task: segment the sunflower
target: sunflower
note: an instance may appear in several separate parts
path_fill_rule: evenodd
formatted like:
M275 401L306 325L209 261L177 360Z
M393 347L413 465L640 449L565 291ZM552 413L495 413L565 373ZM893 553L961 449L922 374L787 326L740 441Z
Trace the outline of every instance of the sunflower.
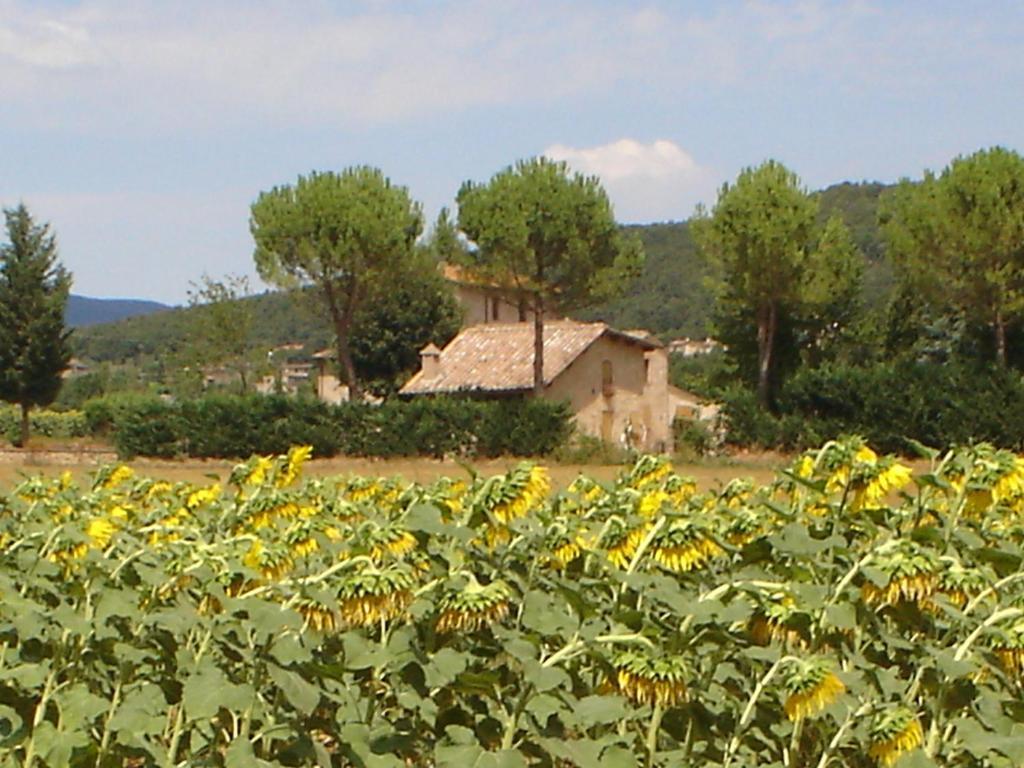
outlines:
M373 626L384 620L392 620L402 615L412 600L411 587L415 580L407 568L392 567L382 570L373 569L350 575L342 581L339 591L340 613L343 623L348 626Z
M951 603L958 608L963 608L971 598L984 590L991 581L984 571L976 568L966 568L959 561L952 557L943 557L937 583L937 592L943 595Z
M81 542L56 549L49 554L48 559L52 562L68 565L73 561L84 558L88 552L89 546L86 542Z
M637 508L637 512L640 516L649 518L653 517L659 513L664 505L670 501L670 497L668 493L661 489L656 489L645 493L639 497Z
M338 629L340 623L337 609L313 597L304 597L297 600L295 610L304 618L304 627L313 629L318 632L330 632Z
M624 569L628 567L640 544L649 529L648 525L644 525L630 529L623 522L615 521L604 534L601 541L602 547L606 550L609 561L618 568Z
M546 468L525 464L519 466L507 475L495 494L496 498L490 512L500 523L506 525L516 518L523 517L546 497L550 489L550 481Z
M305 557L314 553L319 550L319 542L314 536L311 535L299 538L291 543L291 553L297 557Z
M642 455L636 461L626 478L626 486L636 489L642 489L646 486L658 483L672 472L672 466L667 458L653 455Z
M905 707L887 710L878 718L871 728L872 745L869 750L869 756L887 768L894 765L903 754L920 746L923 741L923 732L919 721L914 713Z
M831 704L846 691L846 686L833 672L829 662L822 660L801 661L785 682L785 686L789 694L784 703L784 709L788 718L794 722L817 714Z
M301 474L302 467L311 456L313 451L312 446L307 445L305 446L293 446L289 451L285 459L284 465L280 470L275 481L275 485L279 488L285 487L295 482Z
M379 481L365 478L356 478L349 482L348 486L345 492L345 497L351 502L356 503L367 501L372 501L381 491L381 486Z
M676 506L681 506L696 494L697 490L696 481L689 477L681 477L677 475L671 475L664 483L664 490L668 493L669 501Z
M153 499L167 494L174 489L170 482L163 481L152 482L145 493L144 499L147 503L152 501Z
M606 489L594 480L581 474L570 484L567 490L571 493L579 496L583 506L589 506L603 497L607 494Z
M905 486L912 478L912 470L890 458L886 458L874 464L869 472L864 473L864 477L856 482L852 504L852 509L877 509L886 496L892 491Z
M114 534L117 530L117 526L109 519L105 517L95 517L88 521L85 532L92 546L98 549L105 549L109 544Z
M186 501L186 509L193 510L205 504L209 504L218 499L221 493L221 487L219 483L215 483L210 486L197 489L190 493Z
M737 509L746 505L753 493L754 489L753 483L747 479L737 478L730 481L719 493L717 500L711 498L710 502L712 505L718 502L723 503L728 509Z
M106 489L112 489L132 479L135 474L133 469L126 465L119 465L107 474L102 471L97 479L101 488Z
M876 605L895 605L901 602L911 602L920 605L926 604L934 591L938 582L938 573L940 562L932 552L907 539L899 539L893 548L878 556L873 564L887 576L887 582L882 586L866 580L862 587L862 594L866 603Z
M290 572L294 566L294 562L290 554L279 545L268 549L262 540L257 539L252 542L248 551L243 558L243 564L252 570L259 571L263 578L269 581L278 581Z
M229 477L229 482L234 485L239 486L247 485L252 486L261 486L265 484L275 465L275 458L268 456L253 456L246 462L235 466Z
M799 631L791 626L793 619L803 613L788 592L774 592L765 595L764 603L754 614L749 623L749 631L754 642L763 646L775 642L799 646L805 645L804 637Z
M1001 666L1006 674L1016 678L1024 677L1024 620L1012 626L1008 629L1000 630L996 639L993 644L993 650Z
M657 704L665 708L674 706L685 700L687 692L686 680L688 671L686 664L682 656L653 656L633 651L626 651L616 656L612 663L616 673L614 683L618 691L631 700L639 704Z
M563 533L556 538L551 547L551 553L547 560L548 564L554 569L564 569L581 555L585 545L585 540L579 535L572 537L567 533Z
M673 572L687 572L703 567L707 561L724 553L723 549L697 524L689 520L677 520L662 532L658 534L652 543L652 557L659 565Z
M386 555L390 555L398 559L402 559L415 549L419 543L413 534L396 526L390 525L379 528L370 534L370 557L375 560L380 560Z
M157 520L151 528L157 528L149 533L148 543L151 547L158 548L164 544L179 540L184 529L184 524L189 516L188 510L182 507L176 512Z
M731 513L729 521L724 530L725 539L734 546L739 547L744 546L765 532L765 521L761 515L750 509L744 508Z
M501 581L496 581L482 587L472 576L468 585L463 589L449 591L441 600L441 612L437 622L437 632L442 633L454 631L475 631L504 619L508 612L510 592L507 586Z

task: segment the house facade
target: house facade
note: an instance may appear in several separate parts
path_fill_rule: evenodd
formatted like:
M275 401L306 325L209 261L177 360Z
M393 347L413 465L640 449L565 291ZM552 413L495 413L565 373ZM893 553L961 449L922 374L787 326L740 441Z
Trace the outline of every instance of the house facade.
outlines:
M582 323L569 320L555 320L544 323L544 398L569 402L579 432L643 451L672 451L673 388L668 385L668 355L660 343L644 334L614 330L603 323ZM441 351L431 344L421 352L422 368L401 390L401 395L412 396L446 393L473 393L493 397L533 394L533 324L528 322L487 323L466 327Z
M534 314L528 293L513 286L504 286L479 280L467 274L464 270L452 265L445 265L443 272L445 279L451 287L455 297L463 310L463 327L476 325L519 322L533 324ZM556 315L545 312L545 319L561 319Z

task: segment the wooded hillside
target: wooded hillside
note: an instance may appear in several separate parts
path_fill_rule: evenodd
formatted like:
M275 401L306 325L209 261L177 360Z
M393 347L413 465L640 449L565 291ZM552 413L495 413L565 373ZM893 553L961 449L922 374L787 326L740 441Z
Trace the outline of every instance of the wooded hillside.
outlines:
M671 222L627 227L641 238L647 255L643 274L624 297L580 313L581 319L600 319L620 328L645 328L666 339L683 336L702 337L710 333L709 324L713 301L704 281L707 272L685 222ZM189 309L183 308L78 329L74 336L75 354L95 361L124 361L143 355L163 354L176 351L184 340ZM877 202L887 186L876 183L841 183L819 192L821 222L838 211L849 227L866 260L864 297L868 307L881 307L892 287L892 271L885 259L877 222ZM244 300L256 303L254 335L267 347L293 342L316 348L327 346L331 339L328 327L308 308L314 298L305 295L270 292Z

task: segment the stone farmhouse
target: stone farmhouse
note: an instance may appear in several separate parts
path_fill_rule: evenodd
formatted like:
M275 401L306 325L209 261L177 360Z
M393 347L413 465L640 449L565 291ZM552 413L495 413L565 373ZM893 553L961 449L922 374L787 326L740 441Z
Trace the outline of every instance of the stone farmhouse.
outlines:
M638 450L670 452L673 448L672 422L676 417L699 418L702 410L697 398L668 384L668 353L665 347L645 331L620 331L601 323L586 323L565 319L547 319L544 326L544 398L569 401L578 429L585 434ZM401 389L401 394L411 396L463 392L489 397L529 396L533 390L533 317L523 298L499 286L475 284L457 270L448 268L445 273L465 311L465 328L442 350L430 344L421 351L421 370Z

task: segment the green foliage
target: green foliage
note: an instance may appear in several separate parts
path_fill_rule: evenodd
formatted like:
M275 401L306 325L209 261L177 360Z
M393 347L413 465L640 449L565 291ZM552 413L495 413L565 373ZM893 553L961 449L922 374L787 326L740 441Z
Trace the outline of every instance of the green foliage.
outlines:
M405 272L393 274L390 283L381 286L356 314L351 333L352 356L359 376L367 382L367 388L379 395L393 395L420 366L419 351L430 342L442 348L457 334L462 322L462 311L431 257L425 252L416 258Z
M81 409L87 400L103 396L106 392L110 377L106 371L97 371L82 374L65 379L57 398L54 402L54 407L62 410Z
M623 227L626 233L640 239L645 256L643 267L639 277L630 285L622 296L583 310L579 315L586 320L602 320L617 328L639 328L648 329L664 339L683 337L702 338L710 334L713 296L704 283L709 273L708 263L699 256L687 223L663 223Z
M17 443L23 444L27 441L30 424L28 413L31 408L48 405L54 401L62 384L61 374L70 360L69 332L64 325L64 315L72 276L58 263L55 239L47 225L36 224L23 204L16 208L4 211L8 243L0 247L0 399L20 405L23 415Z
M299 177L295 185L280 186L261 194L251 208L251 229L255 243L254 259L261 278L282 287L313 286L321 298L334 331L337 355L347 384L358 400L359 384L349 345L352 325L357 311L371 293L404 268L414 256L414 244L423 227L420 206L411 199L406 188L393 185L379 170L363 166Z
M0 520L0 629L5 659L0 691L0 764L23 766L318 766L604 766L628 768L788 766L1011 768L1024 760L1019 701L1024 669L1024 532L1024 474L1019 457L984 446L948 451L919 474L853 438L804 454L764 488L738 479L716 491L700 492L664 460L644 455L606 486L582 476L565 492L551 493L545 469L526 462L501 475L410 485L385 477L300 480L306 448L237 465L226 488L139 478L127 467L103 467L90 487L34 476L12 490Z
M676 455L693 458L702 457L711 453L716 448L716 439L708 425L702 422L690 419L675 418L672 424Z
M904 280L925 295L944 314L960 313L970 322L990 325L995 341L995 360L1004 366L1007 362L1007 324L1024 317L1024 252L1019 245L1024 239L1024 157L1013 151L997 147L955 159L939 176L927 172L921 183L904 182L887 200L881 215L891 255L898 265Z
M85 412L89 425L98 431L106 430L121 456L180 456L234 458L260 453L280 452L295 444L311 445L318 456L349 455L361 456L472 455L489 457L507 455L547 455L565 442L570 433L570 413L565 404L527 399L493 401L448 397L387 401L380 405L354 402L333 406L311 399L255 395L212 395L176 403L147 397L123 397L87 402Z
M686 357L680 354L672 354L669 358L669 380L670 384L707 400L712 401L718 399L722 391L732 385L736 379L736 368L733 360L723 349L715 349L709 353Z
M187 348L179 360L196 369L209 366L222 366L237 376L239 390L244 393L250 388L253 369L261 363L264 350L258 348L253 334L254 318L252 302L242 300L250 294L248 279L243 276L227 276L219 281L204 274L199 283L193 283L189 295L189 305L193 310L189 315Z
M616 465L625 463L632 458L631 454L620 445L604 440L599 437L576 432L571 437L566 443L558 448L553 454L553 459L562 464L601 465Z
M33 434L54 438L75 438L84 437L90 434L87 420L83 412L74 410L60 411L37 409L30 412L30 427ZM18 440L20 428L20 414L19 409L12 407L0 407L0 435L13 443Z
M724 395L724 409L730 425L728 440L735 444L767 447L802 448L845 434L865 434L873 444L890 451L915 452L915 443L936 446L984 441L1018 450L1024 447L1024 383L1016 373L998 368L983 368L958 362L934 363L903 358L894 362L863 366L831 364L801 370L787 382L780 396L777 416L757 412L750 390L736 388Z
M497 174L485 185L466 182L457 193L459 227L477 248L464 265L489 280L532 294L536 333L534 353L534 390L539 395L543 388L543 320L545 310L562 313L622 294L638 274L644 260L640 242L622 231L616 224L609 199L597 178L570 173L566 164L542 158L521 161Z
M802 188L796 175L774 160L757 167L743 170L734 185L724 185L710 214L699 210L693 232L702 253L714 267L713 284L716 296L717 337L727 344L732 356L753 358L759 403L766 408L774 407L775 391L781 378L780 349L793 350L796 344L779 342L805 337L804 347L818 350L850 322L857 309L862 263L844 222L831 216L820 233L816 231L817 202ZM744 355L753 342L756 346L756 355Z

